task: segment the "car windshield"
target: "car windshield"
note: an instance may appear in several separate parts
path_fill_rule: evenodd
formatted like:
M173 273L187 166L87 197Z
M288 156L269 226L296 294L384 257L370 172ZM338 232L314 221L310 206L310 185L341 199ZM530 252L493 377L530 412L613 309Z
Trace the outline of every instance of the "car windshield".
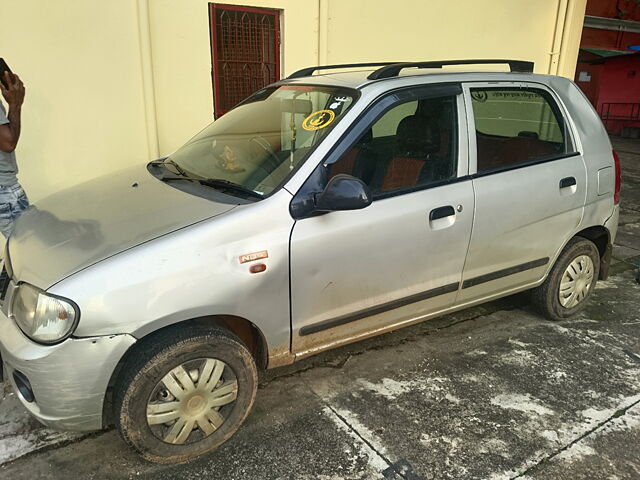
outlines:
M214 188L226 185L225 191L231 194L254 193L256 197L267 195L282 185L296 167L336 124L354 102L355 92L349 89L317 86L301 86L287 85L262 89L210 125L168 158L182 176L203 180L203 184Z

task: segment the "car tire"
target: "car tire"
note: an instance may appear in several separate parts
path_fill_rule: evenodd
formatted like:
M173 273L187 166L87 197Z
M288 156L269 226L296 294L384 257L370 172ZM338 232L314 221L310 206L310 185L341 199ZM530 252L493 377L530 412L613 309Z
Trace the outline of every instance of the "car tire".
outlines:
M539 311L550 320L558 321L574 315L584 308L587 300L593 291L599 275L600 255L594 243L581 237L574 237L568 243L558 258L543 284L532 290L532 301Z
M132 354L123 368L114 391L114 417L122 438L146 460L159 463L184 463L215 449L232 436L247 417L255 399L257 388L257 370L253 357L242 342L230 332L221 328L188 327L181 330L171 329L160 333Z

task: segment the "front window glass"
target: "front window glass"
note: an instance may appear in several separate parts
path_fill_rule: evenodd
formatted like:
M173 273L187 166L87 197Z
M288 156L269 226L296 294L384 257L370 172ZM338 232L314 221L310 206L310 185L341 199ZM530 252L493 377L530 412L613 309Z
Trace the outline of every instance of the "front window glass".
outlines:
M404 191L411 191L444 182L456 177L457 173L457 131L456 96L446 97L426 98L399 104L389 110L370 127L365 133L343 156L330 166L330 177L340 174L348 174L358 178L368 185L374 196L378 198Z
M260 195L268 195L282 184L292 172L336 124L354 102L355 94L353 90L329 87L288 85L277 87L272 87L261 90L209 126L169 157L183 175L204 180L219 180L248 189Z

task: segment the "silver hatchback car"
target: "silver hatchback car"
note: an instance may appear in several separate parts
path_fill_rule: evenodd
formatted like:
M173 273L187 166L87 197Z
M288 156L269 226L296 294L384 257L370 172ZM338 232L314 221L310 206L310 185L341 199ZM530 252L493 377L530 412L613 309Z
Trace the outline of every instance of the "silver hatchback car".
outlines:
M458 61L330 66L306 68L255 93L167 158L134 167L61 191L33 205L20 219L6 249L4 278L1 285L0 348L5 375L24 405L41 423L64 430L97 430L115 423L125 440L147 460L181 463L216 448L233 434L247 417L256 396L258 369L278 367L331 348L527 289L542 313L556 321L580 311L598 279L606 277L618 221L620 168L600 119L579 89L565 78L532 74L532 63L507 60ZM446 72L441 66L474 63L508 63L511 72Z

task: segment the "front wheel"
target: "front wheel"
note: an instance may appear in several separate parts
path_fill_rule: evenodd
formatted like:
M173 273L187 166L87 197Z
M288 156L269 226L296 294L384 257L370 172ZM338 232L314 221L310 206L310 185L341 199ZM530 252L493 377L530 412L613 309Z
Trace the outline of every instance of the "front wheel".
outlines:
M188 329L178 332L170 331L157 335L149 345L133 354L123 369L123 373L116 387L114 407L117 425L124 440L147 460L162 463L183 463L216 448L233 435L248 415L255 398L257 387L257 373L254 360L242 342L229 332L222 329Z
M584 307L588 298L594 289L599 273L600 257L596 246L590 241L576 236L567 245L560 255L544 283L532 291L532 301L540 312L552 320L561 320L577 313Z

